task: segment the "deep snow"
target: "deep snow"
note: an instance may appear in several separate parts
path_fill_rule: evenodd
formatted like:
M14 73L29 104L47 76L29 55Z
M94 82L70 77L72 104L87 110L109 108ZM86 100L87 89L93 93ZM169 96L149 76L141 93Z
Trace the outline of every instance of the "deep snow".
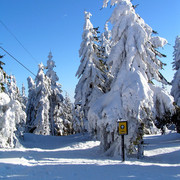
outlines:
M85 135L80 134L63 137L44 136L40 135L28 134L24 135L23 147L14 149L0 149L0 179L15 180L57 180L61 179L68 180L89 180L93 179L112 180L116 180L120 179L125 180L131 179L136 180L161 179L165 180L180 179L180 134L170 133L171 134L160 136L162 135L153 135L145 137L145 156L142 160L130 159L122 163L119 156L114 158L103 156L99 148L99 142L90 140L87 134Z

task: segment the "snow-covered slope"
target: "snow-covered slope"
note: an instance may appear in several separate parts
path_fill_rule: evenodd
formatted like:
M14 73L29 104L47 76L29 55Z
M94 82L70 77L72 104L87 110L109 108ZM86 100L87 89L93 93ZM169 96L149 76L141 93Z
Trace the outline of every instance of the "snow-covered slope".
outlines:
M173 133L163 136L157 135L145 137L145 156L143 160L129 159L123 163L119 159L119 157L109 157L103 156L99 148L99 141L93 141L86 135L81 134L62 137L43 136L31 134L25 134L24 138L23 147L16 149L0 149L0 179L13 180L57 180L61 179L66 180L92 180L90 179L116 180L120 179L125 180L131 179L135 180L158 179L169 180L176 179L174 180L180 179L180 134Z

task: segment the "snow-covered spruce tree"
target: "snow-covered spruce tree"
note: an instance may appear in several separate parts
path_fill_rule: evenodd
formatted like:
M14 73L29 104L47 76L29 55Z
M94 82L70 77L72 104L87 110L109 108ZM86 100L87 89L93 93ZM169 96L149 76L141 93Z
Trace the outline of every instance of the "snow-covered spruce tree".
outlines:
M98 57L100 61L100 68L103 73L104 79L105 79L104 83L101 87L101 88L105 93L109 91L110 91L110 86L113 80L113 76L110 72L110 67L112 66L107 64L107 60L110 54L111 50L111 32L108 28L108 22L106 22L104 29L105 30L101 35L99 42L100 42L99 46Z
M90 21L91 13L87 12L85 12L85 18L84 31L82 37L83 40L79 51L79 55L81 58L81 63L76 74L77 77L80 78L75 90L75 105L81 105L82 110L84 113L83 125L84 130L87 130L88 128L87 113L88 115L89 108L94 100L103 94L102 88L105 81L105 77L103 76L103 72L101 69L100 64L101 66L100 61L97 55L98 47L96 43L97 37L97 32Z
M101 54L103 61L103 62L107 62L106 61L108 58L111 51L111 32L108 28L108 23L106 23L104 29L105 31L101 34L100 41L100 48Z
M9 77L8 75L8 82L7 84L8 94L12 100L16 100L19 101L19 102L21 105L24 112L26 108L27 98L25 95L25 89L24 84L22 88L22 93L20 93L20 91L18 87L17 86L16 79L14 75L10 75Z
M36 93L35 84L34 80L30 77L27 78L28 84L28 98L26 108L27 119L26 124L26 131L32 133L33 133L34 129L35 131L36 126L34 124L35 115L36 113L34 104L35 102L36 95L35 95Z
M4 71L2 66L6 64L0 60L0 92L4 92L5 90L5 83L7 82L7 78L5 77L7 76L5 72L6 71ZM1 59L4 57L0 55L0 59Z
M56 84L59 79L55 71L54 72L55 63L52 59L53 57L51 51L48 56L47 65L46 70L47 68L46 76L50 78L48 79L51 79L51 94L49 96L50 107L49 111L49 115L50 125L51 133L52 135L59 134L55 131L58 131L57 126L57 117L56 117L58 113L55 112L55 110L58 111L58 107L61 103L63 99L62 100L61 92L62 94L61 86ZM56 129L55 127L56 125Z
M72 125L73 121L73 116L72 112L73 108L73 105L67 93L66 94L64 100L64 106L63 110L64 109L63 113L64 117L64 121L65 131L66 129L65 133L68 134L66 135L73 134L74 130L73 132L73 123Z
M174 98L175 103L179 106L180 106L180 36L177 36L176 39L174 49L174 54L173 69L177 71L176 72L173 79L172 84L172 86L171 93Z
M23 113L25 113L26 105L21 94L20 95L20 91L17 85L15 76L14 75L10 75L11 76L8 76L7 90L8 90L7 92L11 100L13 100L16 104L17 108L22 109ZM17 123L17 129L18 129L17 133L21 134L25 131L25 127L26 121L24 118L18 125ZM21 107L18 107L19 106Z
M29 80L30 87L32 87L31 93L33 93L32 96L34 96L33 99L29 100L27 108L27 123L29 131L29 132L37 134L48 135L50 134L50 130L49 113L50 104L49 101L49 96L51 93L51 89L50 87L51 83L50 79L46 76L45 75L43 69L44 71L44 66L41 62L41 64L39 64L39 69L37 75L35 79L35 83L36 85L34 89L33 86L33 81ZM33 111L31 113L31 107Z
M112 48L107 62L112 65L111 73L114 75L114 79L111 85L111 90L107 93L96 100L89 110L88 117L89 123L92 129L97 126L102 148L110 155L114 155L121 154L121 139L117 131L117 120L122 119L128 121L129 128L128 129L129 133L125 138L125 143L126 155L137 154L138 150L137 147L142 141L142 131L145 126L148 131L157 117L161 118L168 112L174 112L173 97L171 96L161 88L155 86L152 81L155 80L163 83L167 83L164 77L160 74L159 70L163 68L163 63L157 58L163 55L157 51L157 47L163 47L167 42L165 39L152 36L153 30L144 22L142 18L137 15L130 0L118 0L114 1L112 0L111 5L117 4L109 20L113 24L112 35ZM104 0L104 7L106 7L109 0Z
M172 120L175 125L176 123L177 131L179 134L180 132L180 36L177 36L176 39L174 49L174 54L173 69L177 71L176 72L173 79L172 84L172 86L171 93L174 98L175 103L177 104L176 108L176 112L175 115L174 115Z
M25 92L25 88L24 84L22 84L22 88L21 91L22 89L21 94L21 100L23 107L23 108L25 112L27 101L27 97Z
M74 133L78 133L83 132L83 120L84 114L80 105L76 104L73 108L73 113L72 111L73 117L73 127Z
M46 69L47 69L46 75L51 81L51 93L49 97L50 104L49 115L49 119L51 126L51 135L68 135L73 133L71 133L72 127L72 125L69 125L73 122L70 122L70 119L66 118L66 111L68 111L66 105L64 101L64 97L62 95L61 85L58 82L59 78L54 70L55 64L54 60L52 59L53 57L51 52L50 51L48 58L47 65Z
M9 80L7 84L8 91L8 95L9 95L11 99L15 100L15 99L19 101L20 101L20 92L18 87L17 86L16 79L14 75L10 75L8 79Z
M26 116L25 112L22 109L21 105L19 101L15 99L11 99L6 92L8 91L5 88L5 83L7 83L7 79L6 78L7 76L2 67L3 63L1 63L0 68L0 82L1 86L0 99L0 147L14 147L18 145L19 143L18 139L22 132L24 131L23 126L25 122Z

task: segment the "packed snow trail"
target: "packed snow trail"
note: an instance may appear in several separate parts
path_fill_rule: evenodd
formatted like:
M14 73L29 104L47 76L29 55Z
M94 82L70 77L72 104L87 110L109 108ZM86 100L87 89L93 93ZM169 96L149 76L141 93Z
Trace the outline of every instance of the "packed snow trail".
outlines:
M30 134L25 134L24 136L23 147L14 149L0 149L0 179L13 180L57 180L61 179L66 180L89 180L93 179L114 180L122 179L123 180L133 179L138 180L153 180L160 179L167 180L180 179L180 134L174 133L162 136L158 135L145 137L145 156L143 160L131 159L122 163L119 157L114 158L103 156L99 147L100 141L91 141L87 134L84 136L81 134L62 137L45 136Z

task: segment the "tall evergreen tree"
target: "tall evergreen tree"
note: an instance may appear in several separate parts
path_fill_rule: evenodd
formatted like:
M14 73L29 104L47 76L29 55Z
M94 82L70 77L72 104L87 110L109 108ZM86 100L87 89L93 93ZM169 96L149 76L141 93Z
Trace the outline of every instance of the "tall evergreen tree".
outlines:
M173 66L174 70L176 70L176 72L173 79L172 84L172 86L171 93L174 98L175 101L178 106L180 106L180 36L177 36L176 39L174 49L174 55L173 53L174 57Z
M104 29L105 31L101 34L100 41L100 46L101 50L100 48L101 52L103 61L106 62L108 58L111 51L111 32L108 28L108 23L106 23Z
M165 39L152 36L153 31L143 20L140 16L136 14L132 4L130 0L117 0L115 1L111 0L111 5L117 4L109 20L113 24L112 35L112 48L107 63L112 65L111 72L114 77L114 79L111 85L111 91L97 99L89 111L88 118L91 128L90 130L97 126L102 148L110 154L121 154L121 139L117 132L117 120L122 119L128 121L129 128L128 130L129 134L125 137L125 147L128 156L138 152L137 146L140 147L142 141L143 131L144 127L148 129L153 126L153 122L155 122L157 117L161 118L168 112L174 112L173 98L161 88L155 86L152 82L154 80L167 84L166 80L159 71L165 65L158 59L164 55L157 51L157 47L163 47L167 42ZM106 7L109 0L104 0L104 7Z
M21 97L21 101L23 106L23 110L26 111L27 99L25 91L25 87L23 83L22 85Z
M5 84L7 80L6 76L7 76L4 70L3 69L3 65L5 65L5 63L0 60L0 92L4 92L5 90L5 85L3 84ZM0 55L0 59L1 59L4 57Z
M51 93L49 96L50 105L49 114L49 119L51 126L51 135L64 135L64 118L63 114L64 110L64 105L63 100L64 102L64 98L62 95L61 85L58 83L59 79L59 78L54 70L55 66L55 61L51 58L53 58L51 51L48 56L48 59L46 68L47 70L46 75L51 81Z
M96 98L97 97L103 94L103 92L101 88L103 83L105 82L105 78L104 78L102 70L100 68L100 62L98 56L97 57L98 51L98 47L96 42L97 40L97 32L90 21L91 13L87 12L85 12L85 18L84 31L82 37L83 40L81 44L81 47L79 51L79 55L81 58L81 63L76 74L77 77L80 78L75 90L75 103L76 105L81 104L81 107L84 113L84 121L83 119L84 125L84 130L87 130L88 128L87 115L90 105Z
M67 93L66 93L64 101L64 109L63 107L64 111L63 110L64 118L64 124L66 128L67 135L72 134L73 134L74 130L73 132L73 111L72 113L73 109L73 105Z
M171 93L174 98L174 100L177 106L176 107L176 112L172 119L172 122L176 125L177 131L179 134L180 132L180 36L177 36L175 42L173 57L174 56L173 66L174 70L176 70L172 83L172 86Z
M19 89L17 86L16 79L14 75L10 75L8 78L9 82L8 80L7 86L8 90L8 95L9 95L11 99L15 100L19 100L17 101L21 102L21 97Z
M110 69L111 65L107 64L107 61L111 51L112 42L111 41L111 32L108 28L108 22L106 22L104 29L105 30L101 35L99 42L100 42L99 47L99 56L98 56L100 60L100 68L103 73L104 78L105 80L101 88L105 94L106 93L109 91L110 91L110 86L113 80L113 76L110 72Z
M43 69L44 71L44 66L41 62L41 64L39 64L39 68L35 81L36 86L34 90L33 88L30 93L34 92L35 93L31 96L34 96L33 100L35 101L31 102L29 100L29 103L27 109L27 125L29 129L29 132L32 132L36 134L49 135L50 133L49 111L50 104L49 101L49 96L51 93L50 85L51 83L50 79L46 76L45 75ZM33 84L31 80L31 83L29 78L29 84L31 84L30 86L31 88ZM33 110L32 112L30 111Z
M36 84L36 95L35 108L37 112L35 120L35 125L37 126L35 130L35 133L39 134L48 135L50 134L50 130L49 113L49 109L50 105L49 100L49 95L51 94L51 90L50 86L51 82L49 78L46 76L45 75L43 69L44 71L44 65L41 63L39 66L39 70L35 80Z
M36 96L35 95L36 93L35 84L34 80L30 77L27 78L28 84L28 97L26 109L27 118L26 125L26 131L32 133L33 133L34 129L35 131L36 126L34 126L34 122L35 114L36 113L34 104Z
M78 133L83 132L83 124L84 114L80 105L78 104L76 104L73 108L72 115L73 113L73 129L75 133Z

